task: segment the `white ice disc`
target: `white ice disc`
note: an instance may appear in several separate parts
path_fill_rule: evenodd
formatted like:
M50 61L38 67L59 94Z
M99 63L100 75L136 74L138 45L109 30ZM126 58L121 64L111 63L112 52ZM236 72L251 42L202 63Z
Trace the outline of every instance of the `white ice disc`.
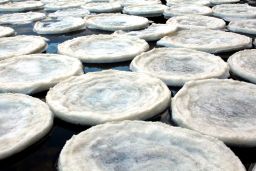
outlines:
M0 96L0 129L0 159L3 159L21 151L28 147L40 139L48 133L51 128L53 124L53 115L48 107L45 103L38 99L25 95L21 94L1 93Z
M81 5L85 4L86 1L82 2L83 1L52 1L54 2L49 2L45 4L44 9L47 11L55 11L63 9L72 8L80 7Z
M61 18L47 19L40 21L39 21L35 23L33 31L39 34L58 34L67 33L79 30L85 29L85 22L82 18L74 17L64 17L66 18Z
M167 7L165 5L159 4L152 4L148 5L133 5L125 6L123 9L123 13L125 13L127 14L140 16L151 17L162 16L164 11Z
M88 28L92 29L96 29L108 31L125 30L136 30L146 28L149 24L149 20L146 18L138 16L135 16L123 14L118 14L111 13L107 14L100 14L92 16L89 16L85 18L86 22Z
M201 29L197 30L183 30L179 31L176 33L169 36L166 36L158 41L157 44L161 46L171 47L175 47L179 48L180 47L194 49L211 53L216 53L225 52L242 49L249 48L252 46L252 39L246 36L234 33L217 30Z
M43 13L37 12L27 12L25 13L16 13L4 14L0 15L0 24L26 24L43 19L47 16Z
M256 61L256 49L249 49L251 50L246 50L240 51L234 54L230 57L229 56L228 62L230 66L231 72L235 75L239 77L249 81L256 84L256 67L255 69Z
M143 120L151 118L163 112L169 105L171 94L168 88L160 79L144 74L124 71L110 70L88 73L84 75L68 79L56 85L47 93L46 100L55 115L65 121L77 124L90 125L95 125L111 121L124 120L135 120L139 119Z
M210 1L208 0L165 0L167 1L167 5L169 6L178 5L187 5L191 4L196 5L206 5L206 6L210 5Z
M239 0L210 0L211 4L215 5L224 4L233 3L237 3L241 1Z
M208 15L212 14L212 9L206 6L196 5L174 5L170 7L165 9L163 14L165 18L169 18L175 16L193 15Z
M4 37L11 36L15 34L15 30L10 27L8 27L0 26L0 37Z
M238 157L222 142L212 137L206 136L184 128L174 127L158 122L130 121L116 122L108 123L96 126L84 131L68 140L62 150L59 157L58 166L59 171L70 171L72 170L79 171L163 171L246 171Z
M251 6L247 4L220 4L222 5L217 5L212 8L213 12L213 15L221 18L227 21L237 20L252 19L252 18L256 19L256 7Z
M224 20L213 17L204 16L200 15L187 15L183 16L178 16L170 18L166 23L172 25L177 25L179 29L224 29L226 25L225 21Z
M135 31L126 32L120 31L115 32L118 34L120 33L121 35L122 33L128 35L137 37L143 39L147 41L156 41L160 39L165 36L175 32L177 30L177 26L176 25L158 24L153 23L153 24L146 28L146 29Z
M75 75L79 75L83 74L82 63L77 59L73 58L62 55L52 54L34 54L32 55L26 55L0 61L0 92L11 92L27 94L32 94L46 90L55 85L59 82L68 78Z
M256 105L256 85L239 81L218 79L207 79L209 80L191 81L185 84L181 90L177 93L172 102L172 116L174 121L180 126L195 130L204 134L216 137L228 144L243 146L255 146L256 144Z
M157 48L147 52L143 53L134 58L130 65L130 68L132 71L145 73L159 78L164 81L167 85L172 86L183 86L187 82L191 80L195 80L211 78L229 78L229 68L227 63L223 61L220 57L214 55L199 51L189 49L177 48Z
M29 1L13 2L12 2L1 4L0 5L0 11L3 12L19 12L26 11L35 10L43 8L43 3L39 1L31 1L33 0Z
M75 7L77 8L70 8L58 10L52 13L48 14L49 17L54 17L58 18L63 17L85 17L89 15L90 13L89 11L85 9L80 7Z
M256 19L249 19L245 20L235 20L230 22L227 28L231 31L236 32L248 34L252 34L256 35Z
M0 60L7 59L5 58L10 58L16 56L29 54L36 53L40 53L46 50L47 46L46 39L42 37L38 36L20 35L12 37L4 37L0 38Z
M122 7L120 3L115 2L109 3L111 2L94 2L90 3L86 3L85 5L82 5L82 8L89 10L92 13L105 13L116 12L120 12L122 9Z
M0 0L0 4L6 3L11 1L8 0Z
M112 34L113 35L104 35L100 34L98 35L91 35L75 38L64 42L58 45L58 53L78 58L83 62L88 63L109 63L125 61L131 60L137 55L149 49L149 45L145 40L137 38L132 36Z
M162 0L118 0L120 1L122 6L137 5L149 5L158 4L162 4L161 1Z

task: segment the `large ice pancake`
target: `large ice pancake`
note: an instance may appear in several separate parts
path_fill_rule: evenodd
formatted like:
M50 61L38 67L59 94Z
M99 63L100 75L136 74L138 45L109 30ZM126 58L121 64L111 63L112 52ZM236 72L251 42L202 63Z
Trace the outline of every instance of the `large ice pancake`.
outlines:
M256 18L254 19L239 20L231 21L229 24L227 28L231 31L236 32L248 34L251 34L256 35Z
M71 1L67 0L66 2L66 0L62 1L52 1L52 0L48 2L44 5L44 9L47 11L55 11L64 9L73 8L79 7L87 2L85 1Z
M181 29L224 29L226 25L225 21L224 20L213 17L204 16L200 15L187 15L183 16L178 16L168 19L166 23L172 25L176 25Z
M10 27L8 27L0 26L0 37L4 37L11 36L15 34L15 30Z
M58 166L58 171L68 171L72 170L79 171L132 171L225 171L246 171L238 157L226 146L220 141L212 137L205 136L194 131L178 127L174 127L158 122L130 121L123 121L108 123L96 126L84 131L68 140L62 150L59 157Z
M31 94L42 91L47 90L59 82L71 76L76 75L80 75L83 73L82 66L81 62L77 59L61 55L51 54L36 54L30 55L21 56L0 61L0 92L14 92L27 94Z
M172 102L172 116L174 121L180 126L192 129L205 134L216 137L228 144L243 146L256 146L256 105L256 85L248 83L231 80L209 79L207 80L193 81L186 83L182 89L177 93Z
M213 12L213 15L218 17L222 18L227 21L238 20L251 19L256 18L256 7L251 6L247 4L220 4L222 5L217 5L212 8Z
M51 128L53 124L53 116L49 108L45 103L40 100L26 95L20 94L16 94L2 93L0 96L0 155L0 159L3 159L21 151L28 147L46 135Z
M153 24L148 27L147 28L142 30L132 31L128 32L120 31L115 32L115 34L125 34L130 36L134 36L145 40L148 41L156 41L162 38L163 37L175 32L177 30L177 26L176 25L158 24L153 23Z
M120 1L122 6L137 5L148 5L161 4L161 0L118 0Z
M255 69L256 63L256 49L252 49L248 50L240 51L232 55L228 60L229 65L232 73L237 76L251 82L256 84L256 67Z
M159 4L150 4L136 5L137 4L133 5L125 6L123 9L123 13L129 14L132 15L142 16L147 17L151 17L162 16L164 11L167 7L165 5Z
M210 0L211 4L217 5L220 4L233 3L237 3L241 1L239 0Z
M43 13L37 12L28 12L24 13L16 13L4 14L0 15L0 24L26 24L36 21L40 20L46 17L47 16Z
M92 13L105 13L116 12L120 12L122 9L122 7L120 3L118 2L90 2L92 3L87 3L83 5L82 4L82 8L89 10Z
M69 8L58 10L52 13L49 13L48 16L51 17L61 18L64 17L62 18L69 17L84 17L89 15L90 13L89 11L81 7L76 7L72 8Z
M109 70L105 71L89 73L78 77L73 77L58 84L47 93L46 100L57 117L69 122L77 124L90 125L94 125L111 121L130 119L129 120L141 119L142 120L150 118L159 114L165 110L169 106L170 98L171 98L169 89L162 81L154 77L149 76L145 74L122 71Z
M206 6L198 5L189 4L187 5L173 5L170 7L165 9L163 14L165 18L169 18L175 16L193 15L208 15L212 14L212 9Z
M110 14L100 14L92 16L89 16L85 18L86 22L86 26L91 29L96 29L108 31L125 30L136 30L146 28L149 24L149 20L146 18L138 16L134 16L130 15L122 14L108 13Z
M13 2L12 2L1 4L0 5L0 11L3 12L19 12L26 11L35 10L43 8L43 3L39 1L31 1L33 0L29 1Z
M196 30L192 29L194 30L184 30L178 31L178 32L168 36L166 36L161 39L156 43L161 46L183 48L188 48L207 52L212 53L216 53L232 51L241 49L250 48L252 45L252 39L249 37L234 33L217 30L201 29Z
M64 17L66 18L52 19L47 19L40 21L36 22L34 26L33 31L34 31L39 34L58 34L67 33L80 30L85 29L85 22L82 18L74 17Z
M132 36L112 34L113 35L104 35L101 34L97 35L92 35L75 38L64 42L58 45L58 53L78 58L83 62L90 63L109 63L125 61L133 59L137 55L147 50L149 47L148 43L144 40Z
M143 53L134 58L130 65L130 68L132 71L145 73L159 78L164 81L167 85L172 86L183 86L187 82L191 80L195 80L211 78L229 78L229 69L228 64L223 61L220 57L210 54L203 52L188 49L178 48L157 48L147 52Z
M190 4L199 5L210 5L210 4L209 0L165 0L167 1L167 5L169 6L178 5L183 5L185 6Z
M38 36L18 35L19 36L9 37L4 37L0 38L0 60L7 59L5 58L10 58L16 56L29 54L36 53L40 53L46 50L47 46L46 39L42 37Z

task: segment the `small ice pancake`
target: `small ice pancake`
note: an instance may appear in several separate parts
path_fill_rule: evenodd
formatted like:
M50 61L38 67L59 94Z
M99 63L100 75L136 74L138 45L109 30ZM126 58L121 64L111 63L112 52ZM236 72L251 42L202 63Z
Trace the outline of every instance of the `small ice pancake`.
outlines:
M169 105L171 94L167 86L160 79L144 74L124 71L110 70L88 73L84 75L68 79L56 85L47 93L46 100L50 107L57 117L70 123L86 125L95 125L111 121L124 120L135 120L139 119L144 120L157 115L164 111Z
M57 34L68 33L74 31L85 29L85 22L82 18L74 17L64 17L66 18L52 19L48 19L36 22L34 26L34 27L33 31L39 34Z
M52 13L48 14L49 17L57 17L55 18L64 17L84 17L89 15L90 13L89 11L81 7L78 7L74 8L70 8L58 10Z
M159 4L147 4L145 5L133 5L125 6L123 9L123 13L129 14L132 15L136 15L140 16L151 17L162 16L164 11L167 7L165 5Z
M13 92L27 94L31 94L39 92L46 90L63 80L74 75L80 75L83 73L82 66L81 62L77 59L61 55L53 54L35 54L31 55L26 55L0 61L0 92Z
M113 35L104 35L100 34L98 35L92 35L84 36L72 39L58 45L58 53L78 58L83 62L88 63L109 63L125 61L131 60L137 55L149 49L149 45L145 40L137 38L132 36L112 34Z
M251 50L246 50L240 51L232 55L228 60L229 65L232 73L237 76L244 79L256 84L256 67L255 69L256 63L256 49L249 49Z
M0 24L26 24L36 21L40 20L46 17L47 16L43 13L37 12L28 12L24 13L18 13L4 14L0 15Z
M251 19L255 18L256 20L256 7L251 6L247 4L220 4L222 5L217 5L212 8L213 12L213 15L221 18L227 21L238 20Z
M210 0L211 4L215 5L224 4L233 3L237 3L241 1L239 0Z
M92 13L105 13L116 12L120 12L122 9L122 7L120 3L116 2L90 2L92 3L87 3L84 5L82 5L82 8L89 10Z
M207 80L193 81L186 83L182 89L177 93L172 102L172 116L174 121L180 126L195 130L208 135L218 138L228 144L243 146L256 146L256 105L256 85L239 81L218 79L209 79Z
M0 37L4 37L11 36L15 34L15 30L10 27L8 27L0 26Z
M236 32L248 34L252 34L256 35L256 17L255 19L239 20L235 20L230 22L227 28L231 31Z
M177 25L179 29L224 29L226 25L225 21L224 20L213 17L204 16L200 15L188 15L184 16L178 16L170 18L166 23L172 25Z
M177 48L157 48L147 52L143 53L134 58L130 65L130 68L132 71L145 73L157 77L165 82L169 86L183 86L187 82L191 80L195 80L211 78L229 78L229 68L227 63L223 61L220 57L214 55L199 51L189 49Z
M49 108L45 103L38 99L26 95L20 94L2 93L0 96L0 123L1 121L0 128L0 160L8 157L23 150L31 145L40 139L48 133L51 128L53 124L53 115Z
M193 5L187 4L189 5L173 5L170 7L165 9L164 13L163 14L165 18L169 18L175 16L192 15L190 14L197 15L208 15L212 14L212 9L206 6L197 5Z
M13 2L5 3L0 5L0 11L3 12L19 12L26 11L35 10L43 8L43 3L39 1L31 1L33 0L29 1Z
M212 137L206 136L190 130L182 128L170 126L159 122L131 121L123 121L121 122L113 122L95 126L74 136L67 141L60 154L58 164L58 171L69 171L73 170L78 171L200 171L245 171L244 167L238 158L224 143Z
M10 58L16 56L29 54L36 53L40 53L46 50L47 46L46 39L42 37L38 36L20 35L12 37L4 37L0 38L0 60L7 59L5 58Z
M8 0L0 0L0 4L6 3L11 1Z
M211 53L216 53L232 51L241 49L250 48L252 45L252 39L246 36L234 33L217 30L201 29L197 30L193 29L195 30L182 30L169 36L167 36L161 39L156 43L161 46L172 47L180 47L194 49Z
M136 30L146 28L149 24L149 20L146 18L138 16L135 16L123 14L118 14L111 13L107 14L100 14L92 16L89 16L85 18L86 22L88 28L92 29L96 29L108 31L125 30Z
M208 0L166 0L167 2L167 6L180 5L186 5L190 4L199 5L206 5L206 6L210 5L210 1Z
M54 2L49 2L45 4L44 9L47 11L55 11L63 9L72 8L79 7L84 4L85 4L85 0L84 2L80 1L52 1Z
M162 4L161 1L162 0L118 0L120 1L122 6L137 5L149 5L158 4Z
M177 26L176 25L158 24L153 23L153 24L146 28L146 29L136 31L124 32L120 32L127 35L134 36L143 39L147 41L156 41L167 35L168 35L176 31L177 30ZM117 32L119 32L118 30Z

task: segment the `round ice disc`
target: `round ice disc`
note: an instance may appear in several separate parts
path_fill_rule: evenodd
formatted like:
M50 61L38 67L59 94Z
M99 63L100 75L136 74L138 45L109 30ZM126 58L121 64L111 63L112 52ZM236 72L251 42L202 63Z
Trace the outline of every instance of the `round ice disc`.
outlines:
M116 12L120 12L122 9L122 7L120 3L116 2L90 2L92 3L87 3L83 5L82 4L82 8L84 8L88 10L92 13L105 13Z
M228 78L229 74L229 69L228 64L224 62L221 58L214 55L199 51L189 49L177 48L157 48L150 51L141 54L134 58L134 59L131 63L130 68L132 71L145 73L159 78L164 81L167 85L172 86L183 86L187 82L191 80L205 79L210 78Z
M47 3L44 5L44 9L47 11L55 11L63 9L72 8L79 7L84 4L85 4L85 0L84 2L80 1L67 1L63 0L65 1L51 1Z
M147 5L133 5L125 6L123 9L123 13L125 13L127 14L140 16L151 17L162 16L164 11L167 7L165 5L159 4L151 4Z
M121 1L121 5L123 6L136 5L149 5L158 4L162 4L161 1L162 0L119 0Z
M64 17L66 18L50 19L46 19L35 23L33 31L39 34L58 34L67 33L79 30L85 29L85 22L82 18L74 17Z
M46 39L42 37L38 36L20 35L12 37L4 37L0 38L0 60L13 57L16 56L35 53L39 53L44 52L47 47Z
M230 22L227 28L231 31L236 32L248 34L252 34L256 35L256 19L249 19L245 20L235 20Z
M170 18L166 23L172 25L176 25L181 29L224 29L226 25L225 21L224 20L213 17L204 16L200 15L187 15L183 16L179 16Z
M0 24L26 24L36 21L40 20L46 17L47 16L43 13L37 12L28 12L24 13L16 13L4 14L0 15Z
M220 4L222 5L217 5L212 8L213 12L213 15L221 18L228 21L237 20L249 19L256 18L256 7L251 6L247 4Z
M85 18L86 22L86 26L91 29L96 29L108 31L125 30L136 30L146 28L149 24L149 20L146 18L138 16L135 16L123 14L117 14L112 13L108 14L100 14L92 16L89 16Z
M210 5L210 1L208 0L166 0L168 6L177 5L185 5L183 6L191 4L198 5L206 5L206 6Z
M49 108L45 103L38 99L25 95L21 94L17 94L1 93L0 96L0 119L1 123L0 128L0 159L3 159L21 151L28 147L40 139L48 133L51 128L53 124L53 116Z
M166 8L163 14L165 18L169 18L175 16L193 15L208 15L212 14L212 9L206 6L197 5L193 5L194 4L190 5L174 5L168 8Z
M230 80L210 79L208 80L192 81L185 84L183 88L177 93L172 102L172 115L173 119L178 125L201 132L201 133L216 137L229 144L245 146L256 146L256 115L255 117L256 109L256 85L238 81Z
M216 5L223 4L234 3L238 3L241 1L239 0L210 0L211 4Z
M35 10L43 8L43 3L39 1L34 1L30 0L30 1L12 2L1 4L0 5L0 11L3 12L19 12L26 11Z
M88 63L109 63L125 61L133 59L137 55L149 49L149 45L145 40L137 38L132 36L111 34L113 35L104 35L101 34L97 35L91 35L75 38L67 41L58 45L58 53L78 58L82 61Z
M58 10L52 13L48 14L49 17L54 17L58 18L63 17L84 17L89 15L90 13L89 11L81 7L78 7L74 8L69 8Z
M84 131L68 140L62 150L59 157L58 166L59 171L68 171L72 170L81 171L87 170L102 171L157 171L193 171L198 170L211 171L216 170L235 171L245 171L245 169L238 157L226 146L220 141L214 138L202 135L193 131L182 128L169 126L165 124L158 122L128 121L109 123L96 126Z
M15 30L9 27L0 26L0 37L4 37L11 36L15 34Z
M179 31L176 33L169 36L167 36L161 39L156 43L161 46L172 47L180 47L194 49L211 53L216 53L225 52L242 49L246 48L250 48L252 45L252 39L246 36L241 35L234 33L217 30L201 29L197 29L199 30L183 30Z
M47 90L59 82L66 79L71 76L77 75L81 75L83 72L82 65L80 61L74 58L69 57L61 55L53 54L35 54L31 55L26 55L0 61L0 92L13 92L27 94L31 94Z
M108 70L106 71L88 73L78 77L73 77L58 84L47 93L46 100L49 105L54 112L56 116L68 122L87 125L94 125L111 121L122 120L131 120L142 119L140 120L148 119L159 114L165 110L169 105L171 94L167 86L159 79L140 73L122 71Z
M256 63L256 49L249 49L251 50L246 50L240 51L232 55L228 60L229 65L232 73L237 76L244 79L256 84L256 71L255 67Z

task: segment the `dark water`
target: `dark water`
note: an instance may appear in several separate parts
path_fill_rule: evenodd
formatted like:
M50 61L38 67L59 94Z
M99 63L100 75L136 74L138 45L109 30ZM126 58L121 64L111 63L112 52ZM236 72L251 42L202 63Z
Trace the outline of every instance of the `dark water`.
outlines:
M52 129L48 135L38 142L27 149L7 159L0 161L0 171L53 171L57 170L56 168L58 156L62 148L67 140L71 138L72 135L77 134L89 128L90 127L82 126L72 125L55 118L54 125ZM70 34L58 35L49 35L43 36L49 39L47 53L56 53L58 44L65 41L76 37L93 34L108 34L111 32L93 31L88 29L83 31L74 32ZM256 163L256 148L245 148L231 147L231 148L241 160L248 170L252 165L254 163ZM117 63L111 64L84 64L84 68L85 72L93 72L108 69L113 69L129 71L129 67L130 61L128 62ZM18 25L12 26L20 36L21 34L28 35L36 35L32 30L33 24L28 24L24 25ZM176 125L170 119L170 113L167 109L163 114L160 114L156 117L149 120L156 121L161 121L169 124ZM161 17L151 19L158 23L164 23L166 20ZM46 92L45 92L34 95L34 96L39 98L44 99ZM170 87L170 89L174 95L180 88L174 87ZM220 56L225 57L230 56L233 52L230 53L220 54ZM155 47L155 42L150 43L151 48ZM250 0L249 3L256 5L255 1Z

